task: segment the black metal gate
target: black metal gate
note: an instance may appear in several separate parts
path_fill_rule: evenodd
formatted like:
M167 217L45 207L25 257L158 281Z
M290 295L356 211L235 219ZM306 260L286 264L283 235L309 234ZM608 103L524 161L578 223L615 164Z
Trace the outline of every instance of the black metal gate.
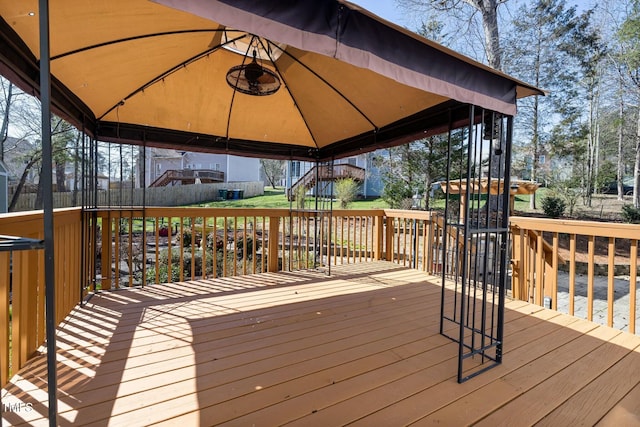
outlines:
M470 105L467 126L456 130L450 130L447 138L449 161L446 180L443 185L446 201L443 223L444 244L442 250L443 269L442 274L443 279L440 332L458 343L458 382L463 382L501 363L502 359L505 294L507 279L508 220L510 200L510 164L512 133L512 117L507 117Z

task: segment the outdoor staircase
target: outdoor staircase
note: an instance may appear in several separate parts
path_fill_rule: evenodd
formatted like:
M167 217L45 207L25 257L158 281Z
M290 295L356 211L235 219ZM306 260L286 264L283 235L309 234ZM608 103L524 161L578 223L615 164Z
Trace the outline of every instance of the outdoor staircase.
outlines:
M364 181L365 177L365 169L351 164L337 164L332 167L327 165L314 166L295 182L287 191L288 199L294 201L298 188L303 187L308 190L316 185L317 181L322 182L334 181L345 178L351 178L358 182Z
M197 169L185 169L181 170L167 170L160 176L151 183L150 187L160 187L170 185L174 185L179 182L183 185L195 183L197 178L202 183L207 183L224 182L224 172L215 170Z

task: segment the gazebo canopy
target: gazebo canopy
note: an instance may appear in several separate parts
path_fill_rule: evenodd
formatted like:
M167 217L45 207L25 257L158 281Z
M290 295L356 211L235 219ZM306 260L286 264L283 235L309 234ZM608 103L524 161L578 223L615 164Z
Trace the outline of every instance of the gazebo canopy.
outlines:
M438 133L469 120L468 105L478 105L476 121L484 108L505 115L515 115L516 98L543 93L538 89L476 62L384 20L355 5L341 0L288 1L200 0L64 0L50 3L52 102L55 112L100 140L261 157L325 160L403 143L424 136ZM39 33L37 0L0 0L0 72L29 93L39 95ZM234 67L251 63L254 59L264 72L256 79L280 88L267 96L248 83L248 94L232 89L242 76L229 72Z

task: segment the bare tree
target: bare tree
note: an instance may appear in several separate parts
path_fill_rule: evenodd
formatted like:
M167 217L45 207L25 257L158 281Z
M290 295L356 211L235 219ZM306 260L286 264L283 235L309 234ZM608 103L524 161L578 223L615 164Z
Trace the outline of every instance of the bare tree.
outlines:
M279 180L283 178L284 174L285 161L281 160L267 159L260 159L260 163L262 167L264 173L267 179L271 185L274 190L276 188L276 184Z
M473 33L473 22L479 14L480 24L482 28L482 43L487 64L496 69L502 69L502 54L500 42L498 19L498 7L508 0L396 0L399 6L411 12L420 11L426 15L433 14L444 15L456 21L456 28L466 27L468 33ZM422 21L433 21L433 19L427 19Z

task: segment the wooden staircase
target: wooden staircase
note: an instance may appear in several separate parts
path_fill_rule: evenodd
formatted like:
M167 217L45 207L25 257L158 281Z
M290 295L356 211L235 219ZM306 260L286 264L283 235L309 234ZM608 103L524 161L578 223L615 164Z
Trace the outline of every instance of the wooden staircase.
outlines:
M201 183L207 183L224 182L224 172L220 171L200 169L185 169L181 170L167 170L160 176L151 183L150 187L160 187L169 185L173 185L179 181L182 185L190 184L194 184L198 178Z
M332 167L327 165L318 166L314 166L295 182L287 191L287 193L289 200L294 200L298 188L303 187L308 190L316 185L317 181L321 182L334 181L345 178L351 178L358 182L364 181L365 177L365 169L351 164L337 164Z

